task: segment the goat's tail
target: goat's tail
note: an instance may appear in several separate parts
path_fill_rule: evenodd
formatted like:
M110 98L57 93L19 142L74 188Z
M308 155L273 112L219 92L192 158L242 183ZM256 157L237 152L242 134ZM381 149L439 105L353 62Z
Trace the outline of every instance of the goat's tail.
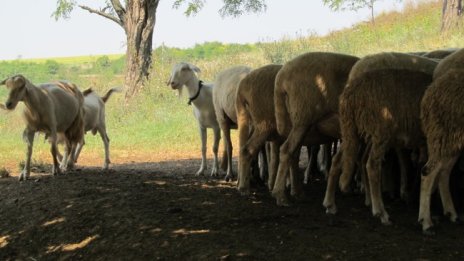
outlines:
M340 177L340 186L341 190L346 192L348 189L354 173L355 167L355 163L358 156L358 152L360 145L360 139L355 119L355 113L353 108L357 106L353 106L353 98L347 96L351 95L352 92L348 92L341 95L340 100L340 110L339 108L340 116L340 121L342 138L341 149L343 151L342 156L342 174Z
M251 117L249 113L246 108L246 102L245 97L242 96L240 90L240 86L237 93L236 102L237 122L239 133L239 151L241 152L242 149L246 143L250 135L250 127Z
M85 129L85 124L84 119L85 115L84 114L84 110L83 106L80 106L79 111L70 127L66 130L65 135L68 140L72 143L76 143L80 142L84 139Z
M91 88L89 88L85 90L81 93L84 95L84 97L93 92L93 89Z
M290 114L287 107L287 96L283 80L279 73L278 73L276 77L275 83L274 94L275 112L277 128L278 133L282 136L288 136L289 133L292 127L291 119L290 118Z
M106 102L112 94L114 92L122 92L122 88L120 87L115 87L107 91L107 93L103 96L100 98L102 99L105 104Z

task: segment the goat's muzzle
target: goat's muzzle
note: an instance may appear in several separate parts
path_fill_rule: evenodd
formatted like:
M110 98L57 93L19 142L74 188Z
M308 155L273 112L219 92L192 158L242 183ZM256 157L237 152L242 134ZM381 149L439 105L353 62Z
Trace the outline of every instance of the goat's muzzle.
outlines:
M10 101L6 102L5 105L6 109L11 110L13 110L16 106L16 104Z

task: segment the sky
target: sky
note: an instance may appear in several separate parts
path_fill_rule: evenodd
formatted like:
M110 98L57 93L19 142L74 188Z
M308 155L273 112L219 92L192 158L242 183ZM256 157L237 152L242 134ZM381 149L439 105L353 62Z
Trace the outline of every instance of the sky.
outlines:
M222 18L218 12L222 5L222 1L214 0L209 0L201 12L194 17L186 17L181 9L177 10L172 8L173 0L161 0L157 12L157 19L154 31L153 44L155 48L163 44L167 46L184 48L191 47L198 43L217 41L225 43L250 43L270 41L313 34L323 35L335 30L345 28L362 21L368 21L370 17L368 9L363 9L356 12L349 11L335 12L323 5L322 0L267 0L267 12L259 14L250 14L235 18ZM70 19L56 21L51 16L56 7L56 0L2 0L3 5L0 11L0 60L80 56L125 53L125 35L123 29L114 22L76 7L72 13ZM402 8L402 4L393 0L384 0L377 3L375 9L376 14L390 10ZM79 3L96 8L101 7L102 0L75 0Z

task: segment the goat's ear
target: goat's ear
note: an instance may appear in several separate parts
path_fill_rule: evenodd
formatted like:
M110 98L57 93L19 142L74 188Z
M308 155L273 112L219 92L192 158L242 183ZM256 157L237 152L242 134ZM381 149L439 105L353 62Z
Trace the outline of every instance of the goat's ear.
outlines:
M197 73L200 73L201 71L197 66L190 64L189 63L189 68L193 71Z
M0 85L5 85L6 83L6 81L10 78L8 78L4 79L4 80L0 82Z
M20 75L17 75L13 77L13 80L16 86L24 86L26 81L24 76Z

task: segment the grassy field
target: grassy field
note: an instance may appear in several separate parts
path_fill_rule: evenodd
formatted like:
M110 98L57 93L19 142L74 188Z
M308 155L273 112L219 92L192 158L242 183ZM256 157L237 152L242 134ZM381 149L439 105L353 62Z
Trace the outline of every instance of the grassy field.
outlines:
M284 38L279 41L244 46L243 53L236 44L226 52L222 52L217 48L207 56L200 57L190 50L157 49L154 53L154 60L152 76L145 89L129 105L123 106L123 94L115 94L107 104L107 119L108 131L111 141L112 162L136 162L164 160L168 159L200 157L200 145L196 123L192 113L192 108L186 104L188 96L178 97L165 83L169 76L172 65L182 60L186 60L197 65L202 71L200 78L206 82L212 81L218 72L228 67L236 65L247 65L255 68L270 63L283 63L299 54L310 51L325 51L338 52L361 56L382 51L425 51L449 47L459 47L464 39L463 32L457 31L444 36L439 34L441 2L425 2L418 6L408 6L403 13L390 13L379 15L374 26L369 23L360 23L351 28L333 32L323 37L312 35L291 39ZM101 94L111 87L121 85L124 73L110 63L121 59L121 55L106 55L105 60L98 56L53 58L0 62L0 76L4 77L12 73L23 73L34 82L41 82L52 79L63 78L73 81L83 88L92 87ZM2 136L0 140L0 168L4 167L14 174L18 172L18 163L24 159L25 145L22 141L21 135L24 124L21 117L21 107L12 112L0 111L0 132ZM100 165L103 161L103 149L100 137L88 135L80 163L86 165ZM51 162L48 144L43 140L43 136L37 136L35 143L33 157L38 161ZM0 102L6 99L6 88L0 88ZM236 134L234 132L234 141L237 148ZM208 156L212 155L208 144ZM57 61L57 65L49 60Z

